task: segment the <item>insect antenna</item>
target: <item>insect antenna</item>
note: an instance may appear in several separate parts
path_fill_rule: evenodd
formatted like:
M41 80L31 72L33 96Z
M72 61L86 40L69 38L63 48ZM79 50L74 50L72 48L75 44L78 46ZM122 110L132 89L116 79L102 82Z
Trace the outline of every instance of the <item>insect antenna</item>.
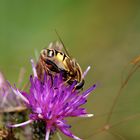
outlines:
M55 28L55 32L59 40L62 44L65 51L68 56L70 57L70 56L65 46L63 41L58 33L56 29Z

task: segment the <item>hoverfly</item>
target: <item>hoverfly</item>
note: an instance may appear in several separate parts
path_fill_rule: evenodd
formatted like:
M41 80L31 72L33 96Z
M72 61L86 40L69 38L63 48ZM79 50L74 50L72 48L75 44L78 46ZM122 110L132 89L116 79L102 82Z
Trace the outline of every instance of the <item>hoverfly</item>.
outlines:
M41 50L40 55L38 62L36 66L37 74L40 79L43 80L43 79L45 72L48 74L52 75L52 76L56 73L62 73L62 76L65 82L69 84L72 84L75 80L77 83L78 84L74 87L77 89L81 89L83 87L84 83L84 79L82 77L82 71L80 65L74 60L76 59L71 58L68 53L63 44L64 43L56 42L50 43L48 48ZM62 50L63 48L65 51L65 52Z

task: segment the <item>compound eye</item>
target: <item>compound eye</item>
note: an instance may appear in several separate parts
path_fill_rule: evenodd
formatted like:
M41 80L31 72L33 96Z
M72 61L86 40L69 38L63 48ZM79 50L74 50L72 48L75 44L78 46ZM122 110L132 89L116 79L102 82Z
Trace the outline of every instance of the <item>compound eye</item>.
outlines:
M47 56L49 57L53 57L54 55L54 51L52 50L47 50Z

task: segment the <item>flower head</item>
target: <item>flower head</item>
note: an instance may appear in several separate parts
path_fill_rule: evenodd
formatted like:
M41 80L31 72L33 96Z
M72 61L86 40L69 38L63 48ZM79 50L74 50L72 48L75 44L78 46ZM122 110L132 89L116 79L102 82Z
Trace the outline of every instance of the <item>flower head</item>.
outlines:
M95 89L95 85L94 85L84 92L80 94L80 91L74 89L74 88L77 83L73 81L72 85L65 84L65 82L63 81L61 73L60 74L56 74L53 78L45 73L43 84L35 74L35 77L31 76L30 79L30 85L31 83L29 94L26 93L17 89L12 88L15 93L21 97L24 101L26 105L31 111L31 113L29 117L30 119L26 122L20 124L12 125L11 126L11 127L15 127L22 126L37 120L41 120L45 122L46 126L46 140L48 140L50 131L54 131L58 129L66 135L74 139L79 140L81 139L77 137L71 133L69 129L71 127L66 122L65 118L70 117L89 117L93 115L91 114L87 114L86 109L81 107L82 105L86 103L87 99L87 96Z

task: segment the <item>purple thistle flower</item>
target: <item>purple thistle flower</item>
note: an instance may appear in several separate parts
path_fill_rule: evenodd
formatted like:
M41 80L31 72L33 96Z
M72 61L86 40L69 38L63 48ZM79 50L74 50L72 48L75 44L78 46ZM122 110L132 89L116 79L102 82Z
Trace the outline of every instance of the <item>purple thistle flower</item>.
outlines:
M49 140L50 131L54 131L58 129L63 133L68 136L76 140L80 140L81 139L74 135L69 130L71 126L67 124L65 118L70 117L90 117L94 115L92 114L87 114L86 109L81 107L82 105L86 103L87 99L87 96L95 89L96 85L94 85L87 90L85 92L81 93L77 90L73 89L77 83L75 82L74 81L72 85L66 85L64 81L63 82L61 73L54 76L53 80L53 82L51 77L50 76L46 74L44 78L44 83L41 82L37 77L36 71L33 62L32 63L34 78L32 75L30 78L30 85L31 83L29 95L26 93L15 88L11 87L14 92L15 93L22 98L26 105L31 111L31 113L29 117L30 118L29 120L25 122L20 124L10 125L12 127L16 127L23 126L37 120L41 120L45 122L46 124L46 135L45 140ZM87 72L90 69L88 68ZM86 75L86 72L83 74Z

